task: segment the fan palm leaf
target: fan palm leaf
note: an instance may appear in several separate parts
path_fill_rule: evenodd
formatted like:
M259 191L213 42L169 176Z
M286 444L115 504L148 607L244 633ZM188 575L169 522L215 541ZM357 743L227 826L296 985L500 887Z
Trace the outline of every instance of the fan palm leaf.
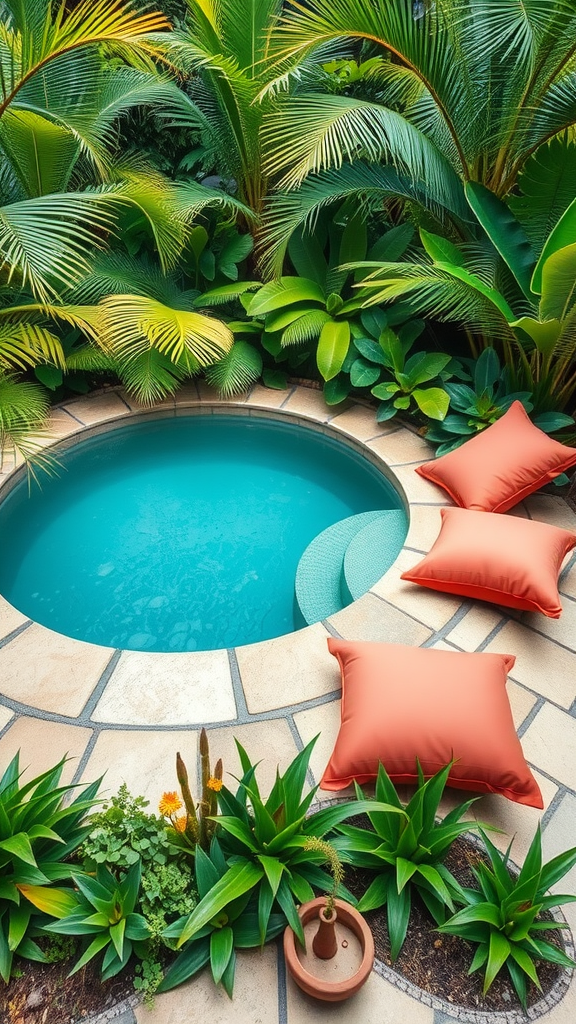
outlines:
M101 327L100 342L104 348L120 359L134 357L153 348L167 356L175 363L188 354L194 359L198 367L207 366L227 353L233 344L233 334L223 322L201 313L168 307L154 299L145 296L131 295L119 295L105 297L100 306Z
M41 440L43 436L47 436L46 427L49 411L49 401L43 388L28 382L18 380L16 375L0 371L0 468L3 467L6 454L17 453L26 460L37 459L42 465ZM52 460L48 457L44 462L47 468Z
M125 358L121 357L114 360L114 366L128 392L144 405L151 405L174 393L182 381L191 373L187 368L178 366L166 355L155 348L148 349Z
M262 358L260 352L246 341L237 340L226 356L211 365L205 372L205 377L209 384L217 389L222 397L226 397L247 391L259 377L262 370Z

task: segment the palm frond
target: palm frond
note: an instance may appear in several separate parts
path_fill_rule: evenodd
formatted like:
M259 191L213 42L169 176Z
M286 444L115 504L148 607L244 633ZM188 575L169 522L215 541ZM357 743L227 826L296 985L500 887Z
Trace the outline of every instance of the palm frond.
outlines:
M42 443L49 435L46 428L49 411L49 404L47 393L40 386L19 380L17 376L0 372L0 469L3 465L5 456L17 453L26 461L34 460L37 464L49 471L54 459L47 453L42 453Z
M100 305L102 327L100 341L104 348L120 360L135 357L153 348L176 363L188 352L200 366L207 366L227 353L233 345L233 334L224 323L204 314L171 308L151 298L135 295L118 295L105 298Z
M532 243L535 252L540 252L549 233L576 196L576 143L562 136L552 140L549 144L539 147L526 163L518 179L518 193L508 197L507 202L515 216L520 220Z
M169 306L181 305L187 308L192 308L193 299L188 299L177 282L177 275L173 273L163 273L159 266L144 257L134 257L121 252L96 253L88 276L66 295L67 302L86 304L96 303L107 295L128 293L149 296Z
M21 323L0 322L0 366L7 368L15 368L23 370L41 363L49 362L63 368L65 360L60 339L47 328L38 324L28 323Z
M175 364L169 357L155 348L151 348L115 361L115 367L122 382L128 392L144 405L151 405L163 399L169 394L175 393L179 385L189 374L188 370Z
M236 341L226 356L216 362L205 371L205 376L208 383L217 389L222 397L226 397L247 391L260 376L262 369L262 358L260 353L255 347L244 341Z
M67 353L65 357L65 372L78 371L95 372L102 371L112 371L117 370L117 362L110 354L105 352L101 347L93 343L87 343L73 348L71 352Z
M324 324L332 320L331 316L323 310L313 310L300 316L290 324L283 332L281 338L281 344L283 348L307 343L318 339Z

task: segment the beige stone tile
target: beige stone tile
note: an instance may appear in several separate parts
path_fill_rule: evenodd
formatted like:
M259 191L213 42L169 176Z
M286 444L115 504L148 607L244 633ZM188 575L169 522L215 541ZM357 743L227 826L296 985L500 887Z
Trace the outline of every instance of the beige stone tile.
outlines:
M403 549L392 567L386 574L371 590L393 605L404 611L426 625L435 630L444 626L460 607L463 599L435 591L400 579L401 573L415 566L419 560L418 555Z
M176 415L185 415L187 406L198 406L200 403L197 384L193 381L188 381L185 385L181 386L174 394L174 403Z
M318 737L311 753L310 766L315 783L318 784L332 753L340 727L341 717L341 701L337 699L315 707L309 708L294 715L294 720L303 743L307 745L314 737ZM322 791L330 798L341 795L339 793ZM351 790L341 791L343 793Z
M261 407L265 409L277 409L283 405L290 393L290 387L282 390L266 387L260 384L256 384L246 399L246 405L251 406Z
M262 795L267 796L273 786L277 767L283 773L299 751L285 717L266 721L258 721L253 723L209 730L208 736L213 764L220 756L223 761L225 784L234 791L236 784L235 780L243 774L234 740L237 739L245 749L253 763L259 762L256 776Z
M576 676L574 654L563 649L546 638L518 623L510 620L485 649L490 652L509 653L516 655L516 663L509 674L512 678L545 697L565 707L569 708L576 695Z
M18 611L0 595L0 638L4 638L15 629L29 621L27 617Z
M62 782L67 783L71 781L81 756L92 734L91 729L46 721L36 718L20 716L13 723L0 741L0 763L5 767L17 751L20 750L20 765L22 769L27 768L25 781L47 770L55 764L66 754L71 759L65 764L62 775Z
M98 423L110 419L130 415L130 411L116 392L109 392L104 394L94 395L68 402L62 406L63 410L86 425Z
M559 619L551 619L541 614L524 612L519 619L524 625L529 626L553 640L576 652L576 602L561 599L563 610Z
M157 995L152 1009L142 1005L135 1008L136 1024L215 1024L275 1024L278 1019L278 1000L277 957L275 943L270 943L261 950L242 950L237 953L236 971L233 1003L221 987L214 985L209 966L188 982L165 994Z
M161 654L127 651L123 653L92 716L95 721L137 725L190 725L229 720L237 717L228 658L224 650L191 653Z
M433 1009L414 999L372 971L367 982L353 998L337 1004L326 1004L308 997L296 986L291 977L287 978L288 1024L327 1024L331 1022L341 1024L433 1024L434 1014Z
M50 416L49 425L48 429L53 436L59 438L66 437L71 434L76 432L79 428L78 422L63 408L56 407L52 409Z
M34 623L0 650L0 675L2 691L6 696L36 708L74 717L80 713L112 656L112 650L68 638Z
M179 790L176 774L176 753L180 752L187 766L193 795L197 795L197 770L198 730L188 730L140 731L136 730L102 730L99 735L83 772L82 780L88 782L104 774L100 793L103 798L110 798L124 782L133 795L141 795L150 801L150 813L157 813L158 802L163 792Z
M12 711L8 708L1 704L0 705L0 730L4 729L7 724L14 716Z
M576 846L576 797L572 794L566 792L544 830L542 846L545 862ZM576 865L552 888L555 892L576 894Z
M318 623L297 632L258 644L248 645L235 649L248 709L252 714L275 709L283 706L300 703L330 692L339 687L339 676L336 662L329 653L327 645L328 634L322 624Z
M381 424L377 423L374 409L354 404L354 405L330 419L330 426L336 428L361 441L382 437L387 434L393 429L390 425L385 423Z
M404 546L425 553L429 551L438 537L441 529L441 506L429 506L413 504L410 508L410 517L409 528Z
M502 615L487 605L478 603L474 605L449 633L447 638L457 646L467 651L475 651L502 619Z
M509 679L508 678L506 688L516 729L520 729L519 728L536 703L538 698L530 691L526 689Z
M135 412L147 413L148 414L153 413L157 410L161 410L165 411L174 410L175 406L175 398L174 394L168 394L163 399L155 401L152 406L139 402L137 398L123 389L119 389L118 393L129 407Z
M537 493L526 498L524 503L533 519L576 532L576 514L562 497Z
M522 738L522 744L525 756L529 762L572 789L576 789L576 765L575 761L576 741L576 719L549 704L545 704L538 713Z
M326 405L321 391L313 389L301 387L297 387L288 399L283 407L286 411L322 422L326 422L333 413L332 408Z
M248 392L246 392L228 397L222 397L216 389L212 387L203 379L197 380L197 389L200 400L204 403L210 403L216 405L237 405L245 403Z
M448 506L454 505L448 494L439 487L416 473L416 465L394 465L393 472L400 482L410 502Z
M369 442L369 446L390 465L394 466L412 463L420 463L430 460L433 454L433 447L421 437L406 428L402 427L397 431L384 437Z
M415 621L399 609L385 604L374 593L368 593L346 608L330 617L329 622L338 633L346 639L379 642L401 643L419 646L431 636L431 630Z

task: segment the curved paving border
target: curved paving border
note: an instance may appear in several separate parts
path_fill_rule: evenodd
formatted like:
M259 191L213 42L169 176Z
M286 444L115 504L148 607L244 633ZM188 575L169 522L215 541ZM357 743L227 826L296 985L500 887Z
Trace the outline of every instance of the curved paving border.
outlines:
M310 783L319 779L339 726L339 673L324 643L329 635L461 650L513 651L518 657L508 689L517 729L543 792L546 808L543 818L545 855L549 857L576 843L576 776L573 753L576 749L576 555L560 577L564 611L561 621L517 614L402 583L399 574L431 546L439 530L441 506L447 504L446 494L413 472L432 452L424 440L404 427L375 423L373 410L358 404L336 411L326 407L319 392L299 387L281 393L256 385L249 394L225 403L202 383L188 387L155 408L152 415L187 415L194 411L218 413L238 410L253 416L276 413L342 438L385 469L389 467L404 491L410 508L410 529L397 562L368 594L331 618L284 637L228 651L169 654L119 652L67 638L29 621L0 597L0 761L4 761L21 746L32 770L41 771L66 749L74 760L66 766L67 779L88 780L107 770L107 787L113 791L123 781L155 802L163 789L174 787L172 763L177 748L193 763L199 727L208 725L213 753L224 757L225 767L233 766L235 735L261 763L262 785L272 781L277 762L282 769L313 736L320 734L311 761ZM106 431L135 415L148 415L118 388L64 403L52 413L53 432L64 444L73 443L86 431ZM422 1005L381 979L371 981L357 1006L367 1024L375 1020L371 992L394 1008L394 1020L409 1019L415 1024L441 1024L454 1010ZM484 797L475 808L478 817L505 829L500 846L515 832L515 859L524 859L539 813L497 797ZM309 1019L305 1003L284 979L282 962L269 952L258 959L259 970L273 972L272 994L267 997L267 1019L296 1024ZM538 493L512 512L574 529L576 521L563 500ZM186 994L176 991L161 999L159 1012L135 1009L136 1019L143 1024L169 1024L180 1020ZM233 1018L242 1024L254 1021L247 1009L253 970L239 978ZM576 989L545 1017L552 1024L568 1024L576 1012ZM11 487L15 476L7 465L0 474L0 487ZM567 907L567 918L574 929L576 915ZM219 1002L211 989L202 998ZM245 962L252 965L257 954L245 954Z

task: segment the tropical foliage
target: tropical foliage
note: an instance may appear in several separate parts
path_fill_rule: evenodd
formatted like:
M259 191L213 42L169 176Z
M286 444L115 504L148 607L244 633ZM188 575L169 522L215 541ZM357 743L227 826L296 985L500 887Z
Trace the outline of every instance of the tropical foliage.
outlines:
M540 989L540 985L534 961L541 960L572 968L576 963L555 945L540 937L542 932L568 927L560 922L540 918L542 912L576 900L576 895L546 894L576 864L576 847L543 864L541 835L539 825L520 873L513 877L508 868L511 845L502 855L481 830L491 866L481 863L473 870L480 889L463 889L467 905L439 927L439 931L460 936L478 946L469 973L485 968L483 990L485 994L502 968L506 967L522 1005L526 1010L528 978Z
M392 960L396 959L405 940L411 912L412 893L417 891L437 924L445 920L447 908L454 910L453 900L463 897L462 889L452 874L442 862L455 839L473 826L461 820L475 801L471 800L457 806L438 823L437 818L439 806L453 762L451 762L426 782L418 762L418 786L407 806L402 803L394 786L383 766L379 766L375 790L376 799L394 808L395 812L365 809L372 827L368 829L349 824L336 826L340 836L333 840L333 845L342 858L354 865L375 871L376 877L358 903L359 911L368 911L386 905ZM357 801L368 804L360 787L355 783Z
M0 975L6 983L10 977L14 954L27 959L42 961L46 958L35 940L39 933L40 920L35 916L34 907L44 914L53 914L60 906L58 894L49 886L52 882L71 878L72 867L66 860L79 846L89 831L85 818L94 803L101 779L86 787L70 801L75 786L59 785L66 758L48 770L26 782L22 781L18 752L11 761L0 779Z

